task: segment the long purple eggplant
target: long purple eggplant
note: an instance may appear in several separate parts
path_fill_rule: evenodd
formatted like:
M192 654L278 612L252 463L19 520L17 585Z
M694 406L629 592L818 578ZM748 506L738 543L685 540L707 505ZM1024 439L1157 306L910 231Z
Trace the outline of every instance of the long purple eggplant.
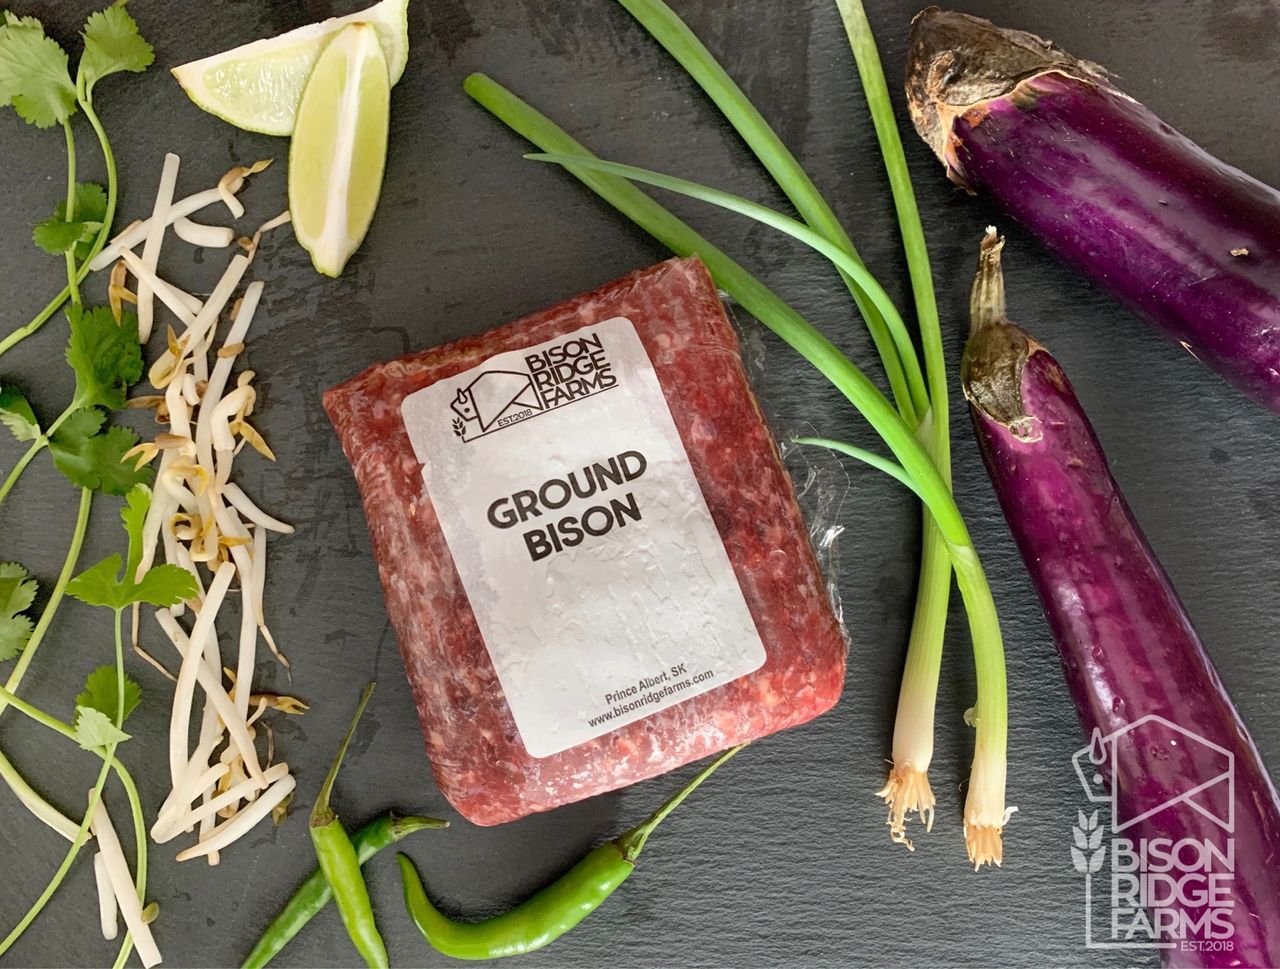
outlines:
M915 127L945 165L950 178L971 192L986 192L1057 255L1128 305L1225 378L1272 409L1280 412L1280 192L1219 161L1110 83L1100 67L1071 56L1032 34L999 28L985 20L932 7L919 14L912 25L907 64L907 95Z
M1167 966L1280 966L1280 800L1264 766L1168 578L1146 540L1109 469L1102 448L1062 368L1044 347L1006 318L1000 255L1003 243L991 228L983 242L972 300L972 327L962 365L962 380L982 454L1001 505L1043 605L1085 734L1094 739L1081 776L1115 794L1114 832L1137 844L1161 837L1234 851L1234 874L1218 880L1228 885L1230 906L1182 902L1163 918L1188 919L1160 936L1179 945L1161 950ZM1223 774L1232 760L1233 785L1220 781L1177 803L1170 802ZM1198 952L1181 944L1184 939L1211 943ZM1213 817L1232 822L1229 832Z

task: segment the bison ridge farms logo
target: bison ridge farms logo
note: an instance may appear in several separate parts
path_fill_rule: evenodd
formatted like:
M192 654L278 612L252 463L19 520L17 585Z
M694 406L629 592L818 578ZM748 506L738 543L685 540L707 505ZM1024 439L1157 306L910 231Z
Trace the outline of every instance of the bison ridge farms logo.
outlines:
M1234 952L1233 893L1235 875L1234 814L1234 756L1231 751L1158 715L1150 714L1105 736L1095 727L1090 743L1073 754L1072 765L1090 803L1110 806L1109 817L1097 808L1078 811L1070 850L1073 866L1084 878L1084 935L1087 949L1154 949L1226 953ZM1114 770L1124 747L1177 750L1192 758L1206 780L1169 791L1161 803L1142 803L1140 813L1132 814L1105 775ZM1178 838L1154 836L1139 824L1163 812L1195 812L1210 823L1199 825L1200 838L1185 835Z
M482 371L458 389L450 405L452 411L451 424L454 434L465 443L615 387L618 381L598 333L579 332L561 342L524 355L522 369L513 369L511 365Z

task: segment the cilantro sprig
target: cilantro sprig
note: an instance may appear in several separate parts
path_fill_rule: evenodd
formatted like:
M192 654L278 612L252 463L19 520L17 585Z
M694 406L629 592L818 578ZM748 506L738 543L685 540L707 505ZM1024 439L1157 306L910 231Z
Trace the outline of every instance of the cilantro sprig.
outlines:
M46 447L51 451L55 465L75 486L114 495L124 495L137 484L150 482L152 471L145 466L138 468L121 460L138 441L135 433L120 426L106 426L106 412L120 409L125 405L127 389L142 376L143 362L137 335L137 318L132 312L124 312L118 324L108 308L71 305L67 310L70 332L65 358L75 374L75 391L68 407L43 430L30 404L16 387L0 387L0 419L20 441L30 441L29 446L0 485L1 504L33 459Z
M154 565L140 576L136 574L143 557L144 525L152 496L147 486L138 484L129 491L120 517L127 539L125 555L113 554L75 576L64 586L67 593L87 604L112 609L114 633L114 664L93 670L75 701L74 724L65 723L17 697L11 687L0 687L0 700L100 757L103 763L90 797L90 807L57 871L25 916L0 944L0 956L6 952L43 909L63 881L88 834L88 818L100 797L109 770L114 770L126 787L137 837L138 892L145 898L146 846L145 823L135 785L115 755L120 744L131 739L122 726L142 699L141 688L124 674L123 611L137 601L166 607L196 597L198 590L194 575L172 564ZM6 594L5 578L20 585L9 591L10 605L29 606L33 591L20 584L28 581L24 569L0 565L0 607ZM121 952L121 960L126 957L131 941L126 935Z
M17 658L0 692L0 712L11 706L103 758L90 799L91 814L110 770L116 771L128 795L138 838L137 888L145 893L145 834L140 800L132 780L114 753L128 737L122 726L141 694L124 675L120 602L183 595L182 579L165 572L136 576L134 519L145 518L150 472L125 465L120 459L137 440L130 430L107 425L107 413L123 406L127 389L143 372L135 318L126 315L118 324L109 311L84 307L78 287L110 235L118 198L118 180L113 151L93 102L99 84L114 73L144 71L154 59L151 47L140 35L136 23L120 1L90 16L81 31L82 51L73 71L72 60L35 18L0 12L0 115L10 106L19 119L40 129L61 128L66 146L66 190L50 217L32 226L32 242L65 264L66 284L32 320L0 340L0 355L37 331L70 300L67 361L75 373L76 389L70 405L52 421L44 422L18 388L0 384L0 423L28 448L0 485L1 502L33 459L47 448L57 468L80 489L79 510L66 560L35 623L27 614L34 600L35 582L19 565L0 565L0 660ZM115 664L94 671L77 699L73 726L30 706L15 694L64 595L77 580L73 580L95 492L131 496L125 514L132 545L125 576L108 575L105 566L75 586L89 598L108 597L115 616ZM74 839L63 861L38 899L0 945L2 956L37 917L62 882L88 835L88 813L79 827L42 799L0 754L0 776L36 815ZM103 158L106 187L77 179L76 142L71 121L80 113L93 130ZM118 964L127 957L131 942L126 935Z
M143 575L135 581L133 577L143 556L143 527L152 495L146 485L137 485L129 493L121 516L128 539L127 559L123 560L119 553L114 553L87 569L71 581L67 589L68 594L90 605L114 609L118 613L134 603L146 603L165 609L196 597L197 589L194 576L184 568L171 564L154 565Z
M90 261L107 242L116 207L118 184L113 151L93 104L96 84L115 73L144 71L152 62L155 54L121 0L89 17L81 31L82 53L73 75L68 53L45 32L39 20L5 11L0 18L0 109L11 106L20 119L40 129L62 127L67 149L67 191L52 217L34 226L33 241L45 251L64 257L68 284L29 323L14 330L0 342L0 355L44 325L67 300L80 304L79 283L87 273ZM107 173L107 188L76 181L76 148L71 119L79 110L95 131Z

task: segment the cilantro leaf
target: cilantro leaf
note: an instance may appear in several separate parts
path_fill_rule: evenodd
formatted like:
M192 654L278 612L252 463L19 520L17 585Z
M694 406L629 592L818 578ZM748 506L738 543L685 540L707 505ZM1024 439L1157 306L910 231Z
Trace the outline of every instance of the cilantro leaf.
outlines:
M15 563L2 563L0 567L0 661L11 659L22 651L30 637L33 626L31 620L22 614L33 602L37 587L37 583L22 566Z
M4 24L0 28L0 106L11 105L25 121L40 128L47 128L66 121L76 108L76 88L70 76L67 55L57 43L46 36L39 21L31 17L20 18L6 12Z
M67 587L67 593L87 604L119 609L134 603L146 602L159 607L173 606L183 601L194 599L198 591L195 577L184 568L170 564L152 566L136 583L134 577L142 555L142 532L151 498L149 489L139 484L129 492L121 517L128 540L128 559L124 562L118 553L107 557L71 580ZM122 565L127 567L124 576L120 576Z
M137 602L145 602L160 607L166 607L195 598L197 591L195 577L179 566L169 564L153 566L136 584L127 576L123 579L119 578L122 562L120 554L113 554L75 577L67 586L67 593L89 605L120 609Z
M170 607L195 597L197 590L194 576L184 568L173 564L162 564L151 567L140 581L128 592L128 605L137 602L145 602L157 607Z
M145 484L137 484L126 495L126 505L121 511L121 517L128 539L128 550L126 562L125 578L134 578L143 554L143 531L152 498L150 490Z
M75 411L68 417L51 437L51 442L61 441L68 446L78 439L90 437L98 432L105 422L106 416L104 412L95 407L86 407Z
M86 408L67 421L51 438L50 451L57 469L76 486L113 495L126 495L135 485L149 483L154 472L150 467L135 468L133 462L123 460L125 455L138 441L137 435L127 428L112 426L99 433L78 434L79 427L68 427L81 414L96 415L83 421L86 428L95 420L101 426L103 414L95 408Z
M0 568L0 613L10 615L26 610L34 600L37 583L22 566L16 563L1 563Z
M96 183L87 182L76 184L74 199L73 220L87 226L95 224L100 228L107 216L107 197L104 188ZM73 252L77 262L83 262L88 258L92 245L92 240L98 229L88 232L88 237L75 244ZM51 222L68 222L65 199L57 202ZM42 245L38 236L35 240L38 245Z
M130 735L117 728L114 724L102 711L89 707L77 706L74 728L77 741L83 749L96 752L103 753L109 745L130 739Z
M27 26L41 29L41 24L37 18L29 16L20 16L9 11L3 11L4 22L0 24L0 28L11 26Z
M32 634L33 625L30 619L23 615L14 616L0 616L0 662L6 661L19 655L25 648Z
M119 553L111 555L77 575L67 584L66 593L89 605L116 608L119 583L117 579L122 563Z
M101 711L114 725L117 710L118 689L115 666L105 665L93 671L86 679L84 691L76 697L77 708L85 708ZM125 721L141 700L141 687L126 675L124 685L124 708L121 722Z
M127 388L141 377L143 366L136 315L126 311L118 325L109 307L84 307L73 304L66 310L71 330L65 358L75 372L76 384L75 400L78 406L100 406L114 410L124 407Z
M105 219L107 211L107 197L105 189L99 184L91 182L83 182L76 185L74 195L74 215L78 219L101 222ZM66 204L64 199L57 202L53 218L66 221Z
M80 244L90 242L101 227L101 221L75 221L69 222L58 219L49 219L35 225L33 232L33 240L38 247L52 255L58 255L78 248Z
M84 53L79 64L78 75L89 91L100 78L122 71L142 72L154 61L153 47L139 34L138 25L125 8L123 0L115 4L90 16L83 31Z
M34 440L39 437L41 430L33 410L23 394L12 386L1 386L0 391L0 422L7 426L18 441Z

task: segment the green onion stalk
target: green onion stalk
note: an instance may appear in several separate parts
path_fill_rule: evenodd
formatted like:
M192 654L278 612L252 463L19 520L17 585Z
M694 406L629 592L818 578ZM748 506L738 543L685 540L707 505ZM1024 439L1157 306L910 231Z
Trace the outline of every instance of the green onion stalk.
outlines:
M861 4L854 3L861 26L849 33L889 177L904 243L925 360L923 374L912 342L887 344L885 319L843 267L839 268L879 352L900 415L913 428L950 487L949 412L945 361L927 250L883 71ZM880 796L889 804L888 823L893 840L912 846L904 831L907 815L915 813L931 828L935 801L927 774L932 755L936 693L950 594L951 562L927 504L922 509L922 555L917 596L895 729L893 768ZM856 260L858 256L846 232L807 174L746 96L694 34L662 0L619 0L710 96L809 225Z
M941 331L927 245L881 61L862 0L836 0L846 29L890 184L901 233L921 337L931 408L917 432L946 483L951 484L948 387ZM935 708L949 598L951 566L935 523L926 508L922 524L922 555L916 610L899 695L889 778L880 793L889 808L888 822L893 839L912 847L905 830L907 816L914 812L930 830L936 801L927 777L933 751ZM969 806L966 810L966 838L971 860L975 860L975 843L970 837ZM983 683L980 689L996 690L996 683ZM1002 806L1004 781L1001 770L1000 799ZM974 812L974 820L981 820L983 812ZM997 760L1005 760L1001 749Z
M728 256L629 182L629 178L711 201L760 220L807 242L837 263L863 303L879 312L889 346L903 346L892 337L902 330L901 319L881 288L848 249L811 228L756 204L677 179L601 161L547 118L485 75L471 75L464 86L474 99L519 134L536 144L620 212L679 255L697 255L706 264L717 284L823 373L869 421L888 446L937 523L941 545L956 572L967 609L976 651L988 661L979 671L1001 671L1000 690L983 691L988 705L979 704L979 750L983 761L993 761L990 752L1004 752L1005 730L1002 641L994 606L977 554L946 480L918 435L920 424L911 425L860 370L804 318ZM1001 822L982 826L995 832L996 853L986 860L997 860ZM999 800L1003 817L1003 783L999 784ZM627 0L632 7L653 5ZM982 817L997 819L993 810ZM1003 756L997 766L1003 775Z

